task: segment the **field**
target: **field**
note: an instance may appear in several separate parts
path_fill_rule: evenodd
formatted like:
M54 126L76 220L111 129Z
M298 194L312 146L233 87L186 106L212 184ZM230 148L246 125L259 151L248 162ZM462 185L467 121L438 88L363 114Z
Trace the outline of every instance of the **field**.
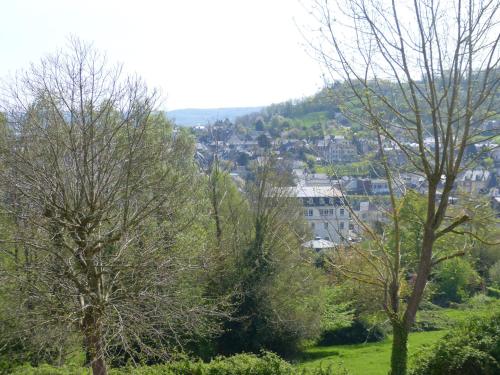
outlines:
M344 345L324 347L314 347L308 350L304 354L304 362L298 365L299 368L304 368L311 369L317 367L327 367L331 364L334 369L339 364L349 370L352 375L387 375L389 368L390 358L390 354L392 339L388 338L382 342L352 345ZM409 340L409 349L410 353L414 352L419 348L423 346L432 344L444 335L446 331L442 330L441 331L421 332L411 333Z
M315 346L305 350L296 365L299 369L326 368L330 366L334 368L341 366L345 368L353 375L386 375L389 369L392 338L388 338L380 342L351 345ZM450 327L456 323L500 309L500 300L494 303L478 306L470 306L465 308L443 309L422 312L417 320L432 321L442 327ZM409 351L410 359L422 347L431 345L447 333L447 328L439 330L411 333L409 337Z

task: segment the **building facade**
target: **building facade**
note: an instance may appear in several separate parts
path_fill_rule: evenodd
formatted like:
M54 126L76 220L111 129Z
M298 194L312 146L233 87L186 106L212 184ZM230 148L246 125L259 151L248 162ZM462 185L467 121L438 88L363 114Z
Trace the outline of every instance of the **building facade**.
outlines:
M327 186L299 186L294 189L295 195L301 202L303 206L304 217L308 224L312 232L315 239L322 239L330 241L336 244L342 243L349 239L349 229L350 215L339 190L335 188Z

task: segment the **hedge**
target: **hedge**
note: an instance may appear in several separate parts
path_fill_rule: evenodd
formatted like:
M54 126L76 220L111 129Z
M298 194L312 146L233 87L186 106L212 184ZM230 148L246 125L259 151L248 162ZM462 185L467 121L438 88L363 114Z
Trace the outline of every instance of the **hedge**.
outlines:
M299 370L292 367L292 365L275 354L268 352L264 352L259 356L252 354L240 354L229 357L218 357L214 359L209 363L205 363L199 360L182 359L164 364L160 365L116 368L109 370L109 375L348 375L347 371L343 369L335 369L332 367L313 369L307 369ZM47 365L42 365L37 367L33 367L26 365L15 369L12 375L91 375L91 371L87 368L71 366L55 367Z
M500 374L500 313L496 312L488 317L480 316L474 317L469 321L452 330L434 345L424 350L412 360L415 366L409 374L414 375L495 375Z

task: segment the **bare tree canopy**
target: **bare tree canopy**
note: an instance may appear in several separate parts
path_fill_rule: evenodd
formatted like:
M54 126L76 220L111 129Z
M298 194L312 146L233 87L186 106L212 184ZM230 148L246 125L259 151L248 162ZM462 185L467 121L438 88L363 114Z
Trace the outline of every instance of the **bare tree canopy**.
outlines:
M163 116L154 112L158 95L136 77L123 75L121 66L109 66L105 57L88 45L72 39L68 51L49 56L17 76L3 93L3 109L7 118L1 155L5 168L2 176L8 203L17 228L10 273L15 275L22 306L35 325L64 327L59 333L64 336L72 330L82 334L87 355L95 374L106 374L106 358L111 351L125 352L146 351L152 356L165 354L161 347L180 341L183 334L196 332L211 311L203 299L195 295L180 296L176 288L189 269L174 248L176 235L193 221L193 213L188 210L196 198L195 170L193 163L191 142L182 135L176 136Z
M462 251L439 258L433 250L437 240L452 233L466 233L462 226L470 221L471 212L449 211L449 199L459 172L474 160L464 160L465 147L478 141L478 136L483 134L485 121L497 114L499 105L500 61L499 45L500 33L499 2L487 0L445 1L423 0L419 1L313 0L312 14L318 27L310 44L322 64L330 82L339 81L337 94L341 96L341 107L348 116L366 126L378 142L378 151L385 176L389 184L391 232L387 239L366 227L375 246L362 254L373 269L373 274L363 277L366 282L376 283L383 289L385 297L384 308L392 323L394 336L391 366L391 374L406 374L407 362L407 338L433 266L452 257L464 255ZM407 277L402 259L406 249L402 248L400 213L402 201L398 200L394 177L397 172L385 153L387 143L405 155L406 170L423 176L426 181L426 210L421 228L422 238L418 251L418 260L409 296L403 300L401 294L401 284Z

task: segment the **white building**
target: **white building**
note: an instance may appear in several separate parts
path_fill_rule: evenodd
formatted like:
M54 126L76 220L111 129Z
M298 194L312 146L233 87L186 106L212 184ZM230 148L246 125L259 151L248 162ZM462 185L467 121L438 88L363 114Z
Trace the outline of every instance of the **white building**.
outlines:
M348 208L345 207L341 192L336 188L329 186L298 186L293 189L293 194L302 202L304 209L304 216L310 227L315 238L328 240L338 244L348 239L349 235L349 226L350 216Z

